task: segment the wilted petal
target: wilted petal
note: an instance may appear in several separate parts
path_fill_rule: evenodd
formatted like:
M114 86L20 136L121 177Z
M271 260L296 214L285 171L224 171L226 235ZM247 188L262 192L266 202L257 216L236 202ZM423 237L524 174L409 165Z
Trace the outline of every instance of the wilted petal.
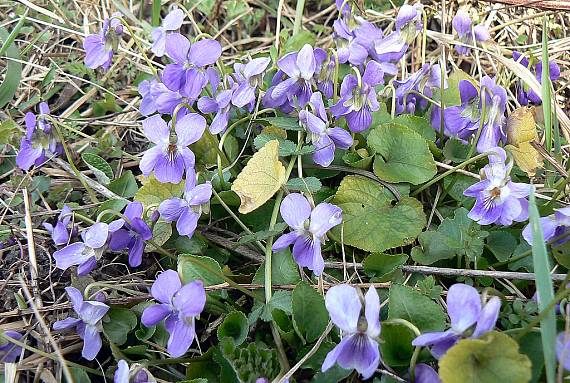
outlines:
M355 288L347 284L340 284L330 288L326 294L325 299L325 304L333 323L342 330L347 333L350 334L356 333L359 319L362 307L361 301Z
M448 311L451 321L452 329L458 333L462 333L467 329L477 322L481 311L481 299L476 289L471 286L464 284L458 283L451 286L448 291L447 300Z

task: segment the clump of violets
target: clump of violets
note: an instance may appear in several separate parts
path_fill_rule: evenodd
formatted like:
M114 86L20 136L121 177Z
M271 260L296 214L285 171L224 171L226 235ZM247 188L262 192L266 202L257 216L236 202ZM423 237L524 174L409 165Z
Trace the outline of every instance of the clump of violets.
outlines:
M64 205L62 208L54 227L51 223L45 222L42 225L51 235L53 241L55 245L62 245L67 244L70 238L70 231L68 227L71 221L73 214L71 209L68 205Z
M570 207L567 207L556 210L554 214L540 218L540 223L543 231L544 241L549 241L555 238L562 237L555 243L562 244L570 240L570 215ZM531 246L533 242L531 226L529 223L523 230L523 237Z
M153 29L152 34L153 43L151 49L154 54L158 57L162 57L166 51L166 39L168 32L176 31L181 27L184 19L184 12L180 9L175 9L170 12L167 15L162 21L162 25Z
M188 146L201 138L206 126L206 121L201 115L194 113L188 113L176 121L176 125L173 133L171 127L171 123L167 124L159 115L155 115L148 118L143 121L143 129L145 135L155 146L145 151L139 165L143 175L148 176L152 171L158 181L164 183L180 183L185 172L193 168L195 163L195 156Z
M117 365L117 369L114 375L114 383L156 383L156 381L147 369L138 364L133 364L130 368L126 361L121 359Z
M25 121L26 131L25 135L21 140L19 151L16 157L16 163L19 168L26 171L33 166L39 166L48 160L49 156L61 154L63 150L62 145L58 142L54 131L50 122L45 116L50 114L49 105L45 102L40 102L39 107L40 115L36 116L33 112L27 112L25 116Z
M347 149L352 145L353 141L352 137L349 132L339 127L329 127L329 123L322 97L321 92L316 92L311 96L310 105L315 113L311 112L307 109L304 109L299 112L299 122L308 130L308 139L310 139L316 149L312 156L314 162L324 167L328 167L333 161L336 148L343 149Z
M280 212L283 219L289 226L293 230L288 233L281 235L275 242L272 248L274 252L280 251L288 247L293 243L293 259L302 267L306 267L313 271L315 275L320 276L324 269L324 261L321 251L321 247L326 239L326 233L335 226L339 225L342 221L342 211L338 206L328 203L322 202L313 209L308 200L302 195L298 193L292 193L284 198L280 206Z
M163 201L159 206L158 210L161 218L167 222L172 222L176 221L176 226L177 230L180 235L185 235L191 238L197 226L198 221L202 213L209 203L212 193L212 186L210 182L198 185L196 185L195 177L191 175L187 177L183 198L173 198Z
M236 83L236 88L231 96L231 100L232 104L239 108L249 105L251 110L254 105L256 94L256 90L263 84L263 75L271 60L266 57L261 57L250 60L247 64L237 63L234 64L234 72L233 76Z
M200 315L204 308L206 300L206 294L202 282L198 280L183 285L177 272L170 270L166 270L159 275L151 288L151 295L160 303L149 306L143 312L141 320L144 325L148 327L155 325L165 319L165 326L170 335L167 346L167 350L172 357L179 357L185 354L192 344L195 337L195 318Z
M5 363L13 363L17 361L20 357L23 348L11 342L2 336L0 339L5 342L0 347L0 362ZM9 337L18 341L22 341L23 335L16 331L11 330L7 330L2 333L8 337Z
M166 66L162 75L162 80L166 87L173 91L178 91L191 100L197 99L203 89L207 84L208 79L204 69L210 65L215 63L221 55L221 44L215 40L209 39L204 39L197 41L193 44L185 37L179 33L171 33L166 36L166 54L175 62Z
M92 360L96 357L102 346L102 340L100 334L102 327L101 321L109 309L109 306L99 301L84 301L82 294L79 290L73 287L65 287L66 292L78 317L74 318L71 317L55 322L53 326L54 330L59 330L75 328L76 332L84 342L82 352L82 356L88 360Z
M500 310L501 302L498 297L492 297L486 302L482 303L481 297L474 287L464 284L454 284L449 289L446 300L448 313L451 321L451 328L443 332L435 332L422 334L413 340L412 345L417 346L425 346L429 347L432 354L436 359L440 359L447 351L450 348L461 339L466 338L477 338L494 329Z
M486 27L482 23L473 27L472 25L472 21L469 14L466 10L460 9L454 17L452 23L453 28L457 33L461 44L456 44L455 47L456 52L460 55L468 55L470 51L469 47L464 45L474 45L475 42L483 42L490 39L490 35Z
M535 92L524 82L520 81L517 86L517 99L521 105L530 105L528 104L538 105L542 104L541 96ZM530 70L535 76L539 83L542 83L542 62L531 57L531 59L528 58L520 52L515 50L512 54L513 55L513 59ZM549 77L551 81L557 81L560 77L561 71L559 66L553 61L549 61Z
M356 288L346 284L342 284L331 287L325 296L325 304L333 323L342 331L343 335L341 342L327 354L322 366L322 372L326 371L336 363L344 369L354 369L362 375L363 379L368 379L373 375L381 360L378 341L381 330L380 317L380 302L379 297L374 287L370 287L363 300Z
M353 132L357 133L366 130L372 122L372 112L377 111L380 107L376 96L375 86L383 83L384 73L380 65L374 61L369 61L366 66L361 79L355 75L347 75L341 84L340 97L339 101L331 107L331 112L336 118L343 117L346 119L349 129Z
M65 270L74 265L78 265L77 273L80 277L86 275L92 271L103 254L109 235L109 228L106 223L98 222L93 225L81 233L82 242L77 242L70 244L54 253L53 256L56 262L56 267L60 269Z
M513 166L512 159L507 160L506 153L501 147L491 148L490 152L494 153L489 156L489 164L483 168L480 181L466 189L463 194L467 196L476 198L475 204L467 216L481 225L498 224L506 226L511 225L513 221L522 222L528 219L528 203L527 198L530 193L530 185L523 183L518 183L512 182L509 174Z
M102 29L100 33L88 35L85 39L83 45L85 52L85 64L88 68L95 69L101 67L105 70L109 69L115 51L118 51L118 45L122 37L123 31L123 26L120 19L123 15L119 12L114 12L111 17L104 20Z
M126 220L121 218L110 223L108 227L110 233L109 248L114 251L120 251L124 249L128 249L128 259L130 267L137 267L141 265L145 241L152 239L152 231L142 218L143 210L142 204L137 201L129 203L125 209L124 214Z

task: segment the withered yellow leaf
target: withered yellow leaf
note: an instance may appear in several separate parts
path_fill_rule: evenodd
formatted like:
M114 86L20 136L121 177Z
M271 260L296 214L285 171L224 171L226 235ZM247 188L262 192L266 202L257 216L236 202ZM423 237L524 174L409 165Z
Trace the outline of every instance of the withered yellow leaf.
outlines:
M542 167L543 162L543 158L537 150L528 142L523 142L516 146L512 145L508 145L505 147L513 156L515 162L519 167L519 168L525 172L530 176L534 176L538 168Z
M532 107L523 106L513 111L507 118L507 126L506 131L508 144L515 145L525 142L529 142L537 139L538 136Z
M278 136L282 137L286 139L287 137L287 133L284 129L276 127L277 126L266 126L261 132L261 134L265 134Z
M238 212L246 214L258 208L270 199L285 182L285 168L278 159L279 143L277 140L271 140L264 145L258 152L254 154L245 167L237 177L231 188L240 198L241 202Z

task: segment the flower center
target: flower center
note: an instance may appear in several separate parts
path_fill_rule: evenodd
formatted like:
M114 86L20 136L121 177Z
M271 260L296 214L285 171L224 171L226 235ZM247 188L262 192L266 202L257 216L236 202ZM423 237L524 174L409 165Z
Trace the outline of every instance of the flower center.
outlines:
M168 158L169 162L174 162L177 156L178 152L177 145L173 143L170 143L168 146L167 150Z

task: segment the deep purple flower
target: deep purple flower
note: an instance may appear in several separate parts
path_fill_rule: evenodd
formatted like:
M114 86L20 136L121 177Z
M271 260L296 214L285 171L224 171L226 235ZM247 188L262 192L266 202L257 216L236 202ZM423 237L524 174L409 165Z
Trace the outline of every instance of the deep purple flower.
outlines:
M130 221L128 222L121 218L110 223L108 228L111 235L109 243L109 248L114 251L119 251L128 248L129 265L132 267L138 267L142 261L142 257L145 241L152 239L152 231L142 218L143 208L142 204L137 201L129 203L125 209L124 216Z
M313 47L306 43L299 52L293 52L286 55L279 60L277 64L278 68L286 75L285 79L281 81L275 86L270 87L267 91L268 97L274 102L280 102L285 99L292 106L302 108L307 104L312 94L312 85L315 83L313 77L316 70L316 60L314 54Z
M68 205L64 205L58 217L55 227L51 224L47 222L42 223L42 225L51 235L53 241L55 245L62 245L66 244L69 240L70 236L70 232L68 229L69 224L71 221L73 213L71 209Z
M124 360L120 360L117 365L117 369L114 375L114 383L156 383L156 381L147 369L138 364L134 364L129 368L128 363Z
M21 142L19 151L16 157L16 163L19 168L26 171L30 169L33 165L39 166L45 162L48 156L54 155L62 153L63 149L62 145L58 142L55 133L52 129L51 123L44 116L50 113L49 107L47 103L41 102L39 106L40 115L38 116L31 112L26 113L25 117L26 133Z
M140 83L138 87L139 94L143 97L139 108L142 115L147 116L152 114L158 111L159 113L172 115L179 104L184 103L191 104L193 101L182 95L177 91L173 91L167 88L164 84L154 78L150 80L145 80ZM189 112L185 106L178 109L177 118L180 118Z
M267 57L260 57L251 60L246 64L238 63L234 64L234 77L237 87L231 97L232 104L239 108L241 108L249 104L252 105L255 101L255 95L257 88L263 84L263 74L271 60Z
M384 73L380 65L374 61L367 62L367 64L360 83L358 78L354 75L347 75L344 79L341 86L341 98L336 104L331 107L332 114L337 118L342 116L346 119L349 129L354 132L361 132L368 128L372 122L372 112L379 110L379 105L376 94L375 86L383 82Z
M359 18L351 18L346 19L336 19L333 24L334 33L333 37L337 47L337 54L339 59L339 63L343 64L348 62L354 65L361 65L365 62L369 55L369 50L372 47L374 40L382 38L382 31L370 23ZM349 25L351 22L357 25L353 30Z
M542 102L541 96L528 87L529 86L521 80L517 86L517 99L521 105L527 105L529 104L540 105ZM519 52L515 50L512 54L513 55L513 59L530 70L535 76L539 83L542 83L542 61L535 62L535 64L531 64L530 60ZM559 79L561 73L560 68L554 61L549 61L549 76L551 81L555 81Z
M173 198L163 201L158 208L161 217L167 222L171 222L176 221L177 232L181 235L185 235L191 238L197 226L198 221L203 211L203 206L209 202L212 194L212 187L210 182L198 185L195 184L195 177L188 175L185 190L183 198Z
M195 337L195 318L203 311L206 300L206 296L202 281L198 280L189 283L183 286L181 281L177 272L172 270L166 270L159 275L151 288L151 294L159 303L146 308L142 315L141 322L147 327L153 326L165 319L165 326L170 335L167 346L167 350L172 357L179 357L185 354L191 345Z
M570 371L570 335L564 332L558 334L556 341L556 353L558 361L567 371Z
M354 369L360 373L364 379L370 378L378 367L381 358L377 340L381 332L380 317L380 302L379 297L374 287L370 287L362 302L358 292L353 286L342 284L331 287L325 296L325 304L332 321L343 333L343 338L337 346L327 354L322 366L322 371L326 371L336 363L344 369Z
M101 32L97 34L91 34L86 37L83 44L83 47L85 51L85 57L84 61L86 66L92 69L95 69L101 66L104 70L108 70L110 66L114 52L118 49L118 45L122 36L123 30L123 26L119 19L123 15L119 12L115 12L110 19L104 19L103 26Z
M342 210L338 207L329 203L321 203L312 210L310 203L305 197L298 193L292 193L283 199L280 208L280 213L284 220L290 227L292 231L279 237L274 243L272 248L274 252L280 251L293 244L293 256L296 262L302 267L307 267L315 273L315 275L320 276L324 269L324 260L321 253L321 245L326 239L326 233L333 227L342 222Z
M480 181L466 189L463 194L472 197L477 198L475 204L467 216L481 225L488 225L494 223L506 226L511 225L513 221L522 222L528 219L528 203L527 198L530 192L530 185L523 183L516 183L512 182L509 174L512 167L512 160L506 163L506 152L501 148L497 147L490 150L500 155L491 155L489 158L489 164L483 168L484 175Z
M95 267L97 262L101 257L104 251L109 234L109 228L106 223L98 222L86 230L81 233L83 242L76 242L68 245L62 249L54 252L53 256L56 262L56 267L62 270L65 270L74 265L78 265L77 275L83 276L92 271Z
M184 17L184 12L180 9L173 9L163 20L161 26L153 29L152 34L153 44L151 50L156 56L161 57L165 54L166 48L166 42L167 32L171 31L175 31L179 29L183 23Z
M208 130L213 134L223 133L226 130L228 123L231 106L230 102L232 101L233 89L225 89L221 88L218 92L218 87L220 83L218 79L212 86L213 91L216 92L215 97L203 96L198 101L198 108L202 113L207 114L216 113Z
M433 356L437 359L441 358L446 352L450 348L458 341L463 338L477 338L494 329L500 310L501 302L498 297L492 297L484 304L482 304L480 295L475 288L465 284L454 284L449 289L446 300L448 312L451 322L451 328L443 332L434 332L423 334L413 340L412 345L417 346L428 346ZM469 329L473 329L472 335L467 336Z
M7 343L0 346L0 362L5 363L14 363L19 359L21 354L22 348L6 339L1 339ZM4 331L4 335L19 341L22 341L23 335L18 332L11 330Z
M166 183L168 182L176 184L180 182L185 171L194 167L195 161L195 156L188 146L201 138L206 126L206 121L201 115L194 113L189 113L176 121L175 134L171 134L170 123L168 125L158 114L145 119L142 123L145 135L155 146L145 151L139 165L143 175L148 176L152 171L159 182Z
M106 304L96 301L84 301L82 294L79 290L73 287L67 287L65 288L74 309L79 318L75 318L69 317L63 320L57 321L53 326L53 330L58 330L74 328L79 336L84 342L82 352L82 356L88 360L93 360L101 349L102 345L102 340L100 334L102 327L101 321L109 309Z
M414 383L441 383L441 379L439 377L437 373L433 368L426 364L421 363L416 365L414 370L415 372L415 378Z
M191 44L187 38L178 33L167 34L166 41L166 51L168 55L175 62L172 64L168 64L163 71L162 78L163 83L171 90L178 91L185 96L192 100L196 100L207 83L207 77L203 70L203 68L216 62L221 55L221 46L219 42L211 39L204 39Z
M468 45L473 45L474 41L481 42L486 41L490 39L490 35L486 27L482 23L472 28L472 21L467 11L460 9L452 20L453 29L457 32L460 43ZM469 47L459 44L454 46L458 54L463 55L468 55L470 51Z
M336 147L343 149L347 149L352 145L353 141L352 137L349 132L339 127L335 127L329 128L329 123L322 97L321 92L315 92L311 97L310 104L316 114L312 113L308 109L304 109L299 112L299 120L302 126L306 128L308 132L308 137L316 148L315 152L312 156L314 162L324 167L328 167L333 161Z
M554 214L540 218L540 222L542 229L545 242L558 237L562 236L570 231L570 207L567 207L556 210ZM525 240L532 246L532 231L530 223L524 228L522 233ZM557 244L562 244L570 240L570 235L569 235L557 241Z
M479 104L479 96L477 88L468 80L461 80L458 84L461 102L460 105L446 107L444 111L444 134L449 137L457 138L465 142L470 137L475 134L478 128L481 115ZM432 112L431 121L432 127L439 132L441 124L441 108L434 107Z

